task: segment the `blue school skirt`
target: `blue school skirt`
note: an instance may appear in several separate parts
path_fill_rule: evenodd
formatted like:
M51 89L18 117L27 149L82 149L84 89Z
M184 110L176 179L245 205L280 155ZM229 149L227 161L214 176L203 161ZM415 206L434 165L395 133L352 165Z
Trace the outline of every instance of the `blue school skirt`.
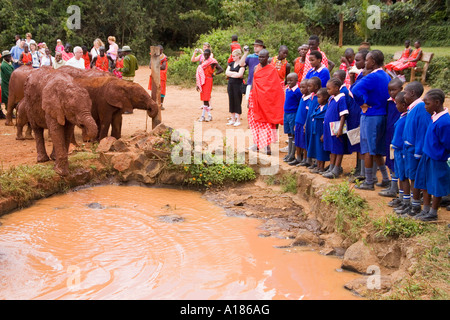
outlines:
M289 135L293 135L295 134L294 130L295 124L296 113L284 113L284 133Z
M386 120L386 116L371 116L361 115L360 128L361 142L360 140L361 150L362 154L368 153L373 156L376 155L385 155L385 140Z
M394 152L394 168L395 176L401 181L402 181L406 180L405 163L405 158L403 150L395 149Z
M436 197L440 197L447 196L450 192L450 168L447 161L439 161L431 159L427 154L423 154L421 158L418 166L417 173L415 181L414 186L417 189L427 190L428 194L432 195Z
M415 158L414 155L415 151L415 147L414 146L405 144L404 150L405 164L405 172L406 178L410 179L411 180L415 180L416 178L417 169L420 161L420 159Z
M295 146L299 148L306 149L307 149L306 140L306 136L304 130L304 125L300 124L301 123L296 123L295 126Z
M309 158L315 159L319 161L330 161L330 152L324 150L323 142L320 141L320 139L323 134L323 119L315 119L311 124L312 129L311 132L311 136L309 137L309 141L307 153Z

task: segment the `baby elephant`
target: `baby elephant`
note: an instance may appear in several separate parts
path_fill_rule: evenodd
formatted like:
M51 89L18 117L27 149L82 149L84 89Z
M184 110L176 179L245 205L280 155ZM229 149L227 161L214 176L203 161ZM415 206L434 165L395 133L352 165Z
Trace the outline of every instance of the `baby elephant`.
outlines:
M52 70L38 70L30 75L26 82L24 91L25 95L24 100L26 113L35 137L38 156L38 162L50 161L45 148L44 129L48 129L53 145L53 151L52 156L55 160L55 170L59 175L64 176L68 175L69 171L68 156L68 151L74 130L75 125L83 129L87 136L92 139L97 136L98 128L91 114L92 103L88 91L75 83L70 75L56 72Z

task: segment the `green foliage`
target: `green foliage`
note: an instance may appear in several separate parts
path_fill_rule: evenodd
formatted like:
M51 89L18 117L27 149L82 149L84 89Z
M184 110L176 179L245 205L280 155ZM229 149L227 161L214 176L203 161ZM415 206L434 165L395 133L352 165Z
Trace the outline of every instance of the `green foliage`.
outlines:
M250 181L256 179L256 174L253 169L245 165L237 164L214 163L214 161L203 160L200 164L193 160L191 164L185 164L183 168L185 172L190 176L184 181L191 185L208 187L220 185L231 182L239 182Z
M421 234L430 230L430 225L422 223L418 221L401 217L395 214L389 214L385 216L373 221L373 224L378 234L384 236L384 237L399 238L403 237L408 238L416 236Z
M230 48L231 36L235 34L238 35L238 42L243 46L248 44L252 51L252 45L257 38L263 40L271 57L277 55L280 45L285 45L289 48L288 61L292 63L298 55L297 48L308 41L310 35L307 33L303 24L288 22L283 23L268 23L261 26L253 26L249 25L229 28L225 29L216 29L206 34L201 35L194 48L182 48L183 54L178 57L169 57L169 74L171 75L168 80L171 84L193 86L195 85L195 73L199 63L192 63L191 58L195 48L202 48L203 43L207 42L211 45L214 56L225 71L227 65L227 61L231 53ZM322 39L320 46L321 50L326 52L328 58L338 65L341 57L345 49L336 47L329 39ZM226 84L226 78L224 74L216 76L213 82L217 85L222 85ZM292 33L288 30L296 30ZM247 69L245 77L249 73Z
M9 169L0 171L0 195L5 198L11 197L21 205L23 205L33 199L44 196L46 190L50 190L58 185L57 179L54 179L56 175L51 165L45 165L41 164L39 165L30 166L26 165L13 167Z
M450 94L450 85L449 81L450 77L450 55L445 57L437 57L432 60L429 67L427 77L427 81L431 87L435 88L439 88L445 92L446 94Z
M362 228L366 226L369 221L369 217L367 213L368 205L365 199L356 194L347 181L340 184L331 186L326 189L321 200L328 204L333 205L337 208L336 221L336 231L348 238L353 242L357 242L360 238Z
M297 177L296 175L291 173L286 173L288 174L283 175L280 180L281 190L283 193L287 193L288 192L293 194L297 194L298 190L297 189Z

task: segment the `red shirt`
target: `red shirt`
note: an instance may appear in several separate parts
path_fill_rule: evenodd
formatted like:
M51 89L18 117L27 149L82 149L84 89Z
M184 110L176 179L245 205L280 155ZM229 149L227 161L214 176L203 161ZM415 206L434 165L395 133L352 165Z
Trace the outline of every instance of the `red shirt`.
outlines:
M107 72L108 72L109 68L109 61L107 56L105 54L102 58L99 54L97 57L96 64L97 69Z

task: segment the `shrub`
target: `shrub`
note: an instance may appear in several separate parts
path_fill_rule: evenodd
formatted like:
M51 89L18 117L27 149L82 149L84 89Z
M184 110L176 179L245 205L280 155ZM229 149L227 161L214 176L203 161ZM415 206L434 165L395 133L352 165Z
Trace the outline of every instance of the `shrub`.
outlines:
M450 94L450 84L448 80L450 77L450 55L445 57L441 57L433 58L428 69L427 80L431 87L435 88L439 88L445 92L446 94Z
M309 37L303 24L290 22L282 23L269 23L260 27L247 25L223 29L216 29L207 34L201 35L199 39L193 48L181 48L182 54L177 57L169 57L169 70L170 76L168 80L171 84L193 86L195 85L195 74L198 64L190 61L195 48L202 48L202 44L206 42L210 43L214 57L225 71L227 65L227 61L231 53L230 51L231 35L238 34L240 46L248 45L252 53L252 43L257 39L263 40L271 57L277 55L278 51L280 45L286 45L289 49L288 61L292 64L294 60L298 55L297 48L308 41ZM326 53L328 58L338 66L339 62L344 50L336 46L327 38L321 40L320 49ZM217 85L222 85L226 84L226 76L223 74L216 77L213 82ZM293 70L293 64L290 69Z

